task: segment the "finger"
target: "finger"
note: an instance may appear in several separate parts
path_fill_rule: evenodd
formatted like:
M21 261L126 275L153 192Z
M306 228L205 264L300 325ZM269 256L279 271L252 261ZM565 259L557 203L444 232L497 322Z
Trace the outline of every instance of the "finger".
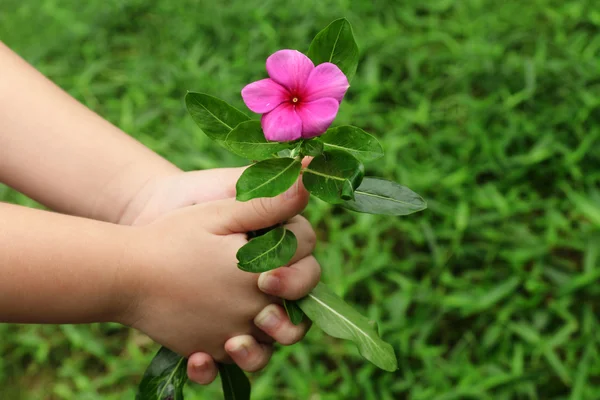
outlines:
M271 358L272 352L272 346L265 344L258 343L251 335L242 335L229 339L225 344L225 350L240 368L248 372L255 372L265 367Z
M217 377L218 371L217 367L212 357L205 353L194 353L188 358L187 369L188 378L194 382L203 385L211 384L215 379Z
M278 196L271 198L261 198L255 199L245 202L238 202L233 199L229 199L213 202L210 207L214 207L213 218L213 224L215 228L215 233L219 234L242 233L269 227L288 220L300 213L307 206L309 195L305 189L298 180L293 186L284 193Z
M298 246L295 254L290 263L291 264L295 263L304 258L312 254L315 248L316 242L316 235L311 225L306 218L298 215L292 218L285 226L288 229L293 232L297 239Z
M258 282L258 286L261 291L267 294L290 300L296 300L305 296L318 284L321 274L321 268L319 264L313 256L308 256L298 262L287 267L281 267L270 271L264 272L259 276Z
M185 172L194 178L185 180L187 197L189 204L197 204L212 201L230 198L235 198L236 192L236 183L246 167L238 168L219 168L206 170ZM210 187L210 191L205 189Z
M256 317L254 321L255 325L281 344L286 345L290 345L299 341L304 337L310 326L310 321L306 318L300 325L294 325L289 319L283 307L275 304L271 304L264 308Z

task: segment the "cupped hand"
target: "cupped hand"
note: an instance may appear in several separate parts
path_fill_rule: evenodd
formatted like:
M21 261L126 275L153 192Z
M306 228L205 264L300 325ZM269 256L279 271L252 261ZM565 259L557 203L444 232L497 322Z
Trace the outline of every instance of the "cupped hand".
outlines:
M145 225L176 209L207 202L235 198L235 185L244 168L224 168L201 171L188 172L157 178L148 182L131 202L121 218L121 223L131 225ZM272 352L271 337L283 344L292 344L301 339L309 328L308 323L297 326L293 325L280 305L270 304L257 315L255 321L270 337L263 334L238 336L230 339L225 343L225 350L240 367L247 371L256 371L267 363ZM279 298L294 299L302 297L308 293L316 283L310 274L319 275L321 269L312 257L286 269L282 268L260 275L258 283L263 291ZM216 378L218 371L213 357L206 353L197 352L190 355L188 359L188 375L190 380L202 384L209 384ZM310 254L314 245L314 233L309 223L303 217L297 216L290 220L291 229L296 232L300 230L306 232L302 235L308 239L298 251L296 258L303 254ZM280 277L283 284L277 287L267 288L268 276ZM235 350L242 347L242 351Z

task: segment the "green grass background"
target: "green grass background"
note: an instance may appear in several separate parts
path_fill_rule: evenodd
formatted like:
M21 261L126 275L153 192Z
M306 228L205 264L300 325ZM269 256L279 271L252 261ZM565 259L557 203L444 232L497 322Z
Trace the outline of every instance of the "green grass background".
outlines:
M245 110L239 92L246 83L265 77L265 57L282 47L306 51L313 36L335 18L345 16L352 22L362 56L358 71L335 124L356 124L378 137L385 146L386 158L368 166L368 173L395 180L419 192L429 203L428 211L400 218L353 214L313 200L307 212L320 238L316 254L323 267L323 279L367 316L380 321L381 335L396 348L400 367L396 373L385 373L366 363L350 344L329 338L314 328L300 345L279 349L267 369L253 376L255 399L416 399L600 399L600 263L600 4L594 0L437 0L427 1L311 0L181 1L163 0L1 0L0 5L0 38L79 100L185 170L240 165L244 162L211 144L186 114L183 99L186 90L209 92ZM137 382L157 347L134 332L115 325L63 326L0 325L0 399L132 399ZM207 388L189 387L187 399L219 399L220 388L217 382ZM32 206L32 202L2 186L0 199Z

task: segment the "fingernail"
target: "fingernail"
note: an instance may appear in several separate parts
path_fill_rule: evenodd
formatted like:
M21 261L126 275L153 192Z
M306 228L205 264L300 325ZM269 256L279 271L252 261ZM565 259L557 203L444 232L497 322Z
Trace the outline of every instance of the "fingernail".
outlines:
M272 311L267 308L260 312L255 319L255 324L260 328L264 330L270 330L276 327L279 323L279 317L276 313Z
M284 199L289 200L295 197L298 193L298 181L291 186L283 195Z
M269 273L262 273L259 277L258 282L258 286L261 291L271 294L275 294L280 288L281 284L280 279L273 275Z
M249 353L248 346L248 344L243 340L238 340L232 347L231 352L235 354L236 357L243 358L247 357Z
M207 365L206 361L201 361L193 364L193 367L195 371L201 373L205 372Z

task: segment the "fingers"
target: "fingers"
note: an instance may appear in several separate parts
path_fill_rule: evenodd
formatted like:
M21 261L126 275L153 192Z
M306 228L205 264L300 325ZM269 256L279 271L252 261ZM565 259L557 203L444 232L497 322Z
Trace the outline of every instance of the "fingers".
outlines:
M294 233L297 239L298 247L294 256L290 262L292 264L297 262L313 253L316 243L316 234L307 219L301 216L297 216L293 218L284 226Z
M235 198L236 190L236 183L246 167L238 168L218 168L206 170L186 172L185 184L184 193L186 192L189 204L195 204L230 198Z
M218 373L217 367L212 357L205 353L194 353L188 358L187 369L187 373L190 380L202 385L207 385L214 381Z
M258 283L259 289L265 293L271 295L290 300L297 300L307 295L318 283L320 279L321 271L320 265L313 256L308 256L298 262L287 267L282 267L263 273L259 276Z
M294 325L289 319L284 309L280 305L272 304L264 308L257 316L254 321L257 327L262 330L278 342L284 345L290 345L299 341L304 337L310 326L310 321L306 319L299 325Z
M242 335L229 339L225 344L225 350L236 364L242 369L248 372L255 372L265 367L271 358L272 352L272 346L266 344L258 343L253 336L247 335Z
M239 202L234 199L228 199L219 201L212 203L211 207L214 207L213 218L213 222L215 233L219 234L242 233L269 227L288 220L300 213L307 205L309 196L299 179L289 190L278 196L271 198L261 198L255 199L245 202Z

